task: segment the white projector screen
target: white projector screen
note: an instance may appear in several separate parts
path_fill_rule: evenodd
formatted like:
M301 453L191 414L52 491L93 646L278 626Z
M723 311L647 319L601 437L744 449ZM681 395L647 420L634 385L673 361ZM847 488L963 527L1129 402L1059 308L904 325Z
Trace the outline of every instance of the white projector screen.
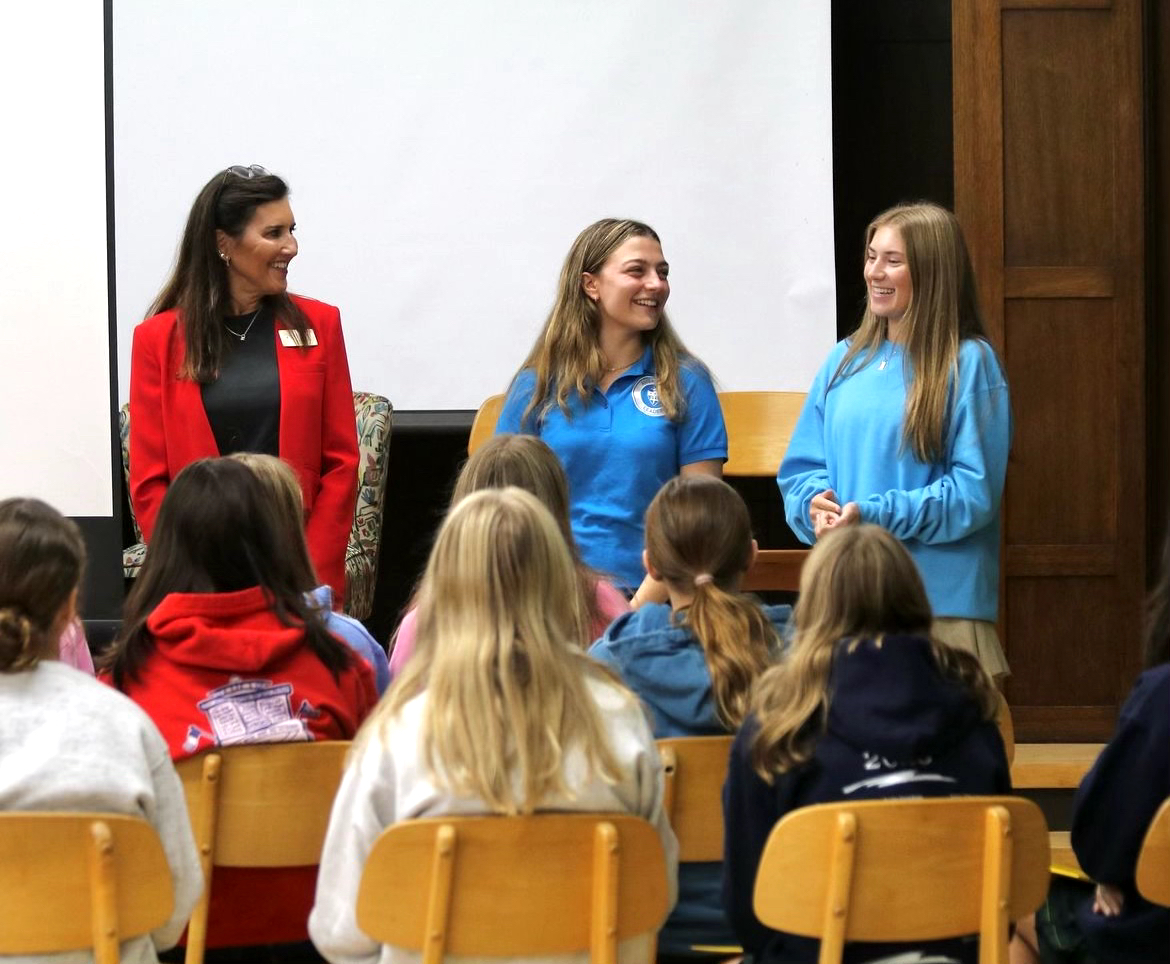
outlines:
M5 144L0 153L0 177L5 185L4 230L0 235L0 331L3 335L3 428L0 432L0 497L34 494L71 516L110 518L114 512L111 428L110 314L107 249L105 60L103 4L41 0L5 8L0 40L0 124Z
M578 230L602 216L636 217L656 227L671 265L670 315L685 342L709 364L723 388L805 390L835 337L831 153L830 4L822 0L457 0L420 4L394 0L339 0L331 2L113 0L114 97L120 398L128 397L130 334L167 276L192 199L214 172L230 164L260 163L289 180L302 249L290 272L290 289L341 306L354 387L386 394L399 410L470 409L505 388L548 313L561 261Z

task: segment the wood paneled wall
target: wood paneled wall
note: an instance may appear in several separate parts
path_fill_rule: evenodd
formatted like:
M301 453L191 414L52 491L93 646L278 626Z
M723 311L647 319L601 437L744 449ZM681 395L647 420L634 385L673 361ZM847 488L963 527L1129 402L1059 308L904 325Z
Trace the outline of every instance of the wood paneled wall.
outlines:
M1140 666L1140 623L1146 571L1146 459L1145 178L1143 131L1143 8L1139 0L953 0L953 26L956 210L968 235L989 329L1005 360L1012 393L1015 433L1004 504L1004 559L1001 628L1013 674L1007 690L1019 739L1104 740Z

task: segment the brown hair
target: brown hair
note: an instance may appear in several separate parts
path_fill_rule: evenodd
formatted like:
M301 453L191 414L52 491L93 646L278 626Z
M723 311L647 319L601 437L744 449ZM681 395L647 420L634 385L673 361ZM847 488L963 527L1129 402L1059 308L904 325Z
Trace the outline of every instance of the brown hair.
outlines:
M770 666L779 642L770 620L756 601L738 592L738 584L752 561L752 535L749 513L741 497L730 485L711 476L677 476L666 483L652 501L645 515L645 537L648 560L658 576L671 587L694 596L688 609L675 613L675 621L690 626L703 651L710 674L718 716L730 730L739 727L747 712L751 690L757 678Z
M262 453L238 452L228 457L242 463L254 473L267 490L280 523L284 526L289 550L289 563L295 571L295 579L304 592L312 591L319 585L308 548L304 525L305 518L303 493L295 473L290 466L277 457Z
M794 611L795 639L792 651L783 664L768 671L756 687L751 710L760 724L752 748L752 764L765 781L809 761L826 724L830 699L829 677L839 644L855 647L868 638L880 643L889 635L929 636L933 616L921 577L910 554L890 532L876 525L860 524L828 531L815 545L802 570L799 597ZM941 675L966 687L978 702L984 719L993 720L999 700L994 685L973 655L929 637L933 659Z
M30 498L11 498L0 501L0 672L16 672L33 668L41 659L54 652L57 642L52 633L59 629L55 624L80 582L85 564L85 546L76 524L42 501Z
M617 248L632 237L647 237L661 243L654 229L635 220L606 218L587 227L577 236L561 269L554 306L520 371L531 369L536 374L532 396L522 420L541 419L554 405L568 415L568 397L574 390L583 402L588 401L592 389L605 373L607 363L599 345L600 309L584 292L583 274L597 274ZM685 399L680 382L681 364L699 364L683 345L664 313L653 330L642 333L643 343L652 347L658 395L667 417L676 422L685 414Z
M912 283L912 293L903 320L905 360L912 378L907 394L902 445L924 463L936 463L943 457L948 406L954 394L960 341L973 338L981 339L984 349L991 353L978 304L974 274L961 228L953 213L938 205L922 202L895 206L879 214L866 228L864 257L878 229L887 226L897 229L906 248L906 261ZM845 377L877 355L888 334L887 319L874 315L868 304L831 381Z
M1168 529L1166 539L1163 546L1160 575L1147 600L1145 617L1145 668L1150 669L1163 663L1170 662L1170 529Z
M216 231L221 230L233 238L241 236L260 205L284 199L289 193L287 184L277 175L268 174L247 178L236 175L228 168L215 174L197 195L186 224L173 271L147 312L148 316L177 308L184 335L185 353L177 377L208 383L218 378L227 337L220 322L232 312L227 268L219 256ZM308 350L308 320L287 293L263 296L262 301L281 321L300 333L303 350Z
M289 542L287 522L281 520L267 488L250 468L233 458L208 458L189 463L171 482L162 501L150 546L141 570L126 600L122 630L103 660L103 668L109 671L116 687L123 689L128 679L135 679L156 645L147 623L155 608L171 593L227 593L255 587L262 588L273 613L284 626L302 628L307 646L336 678L356 658L348 647L326 630L320 611L307 599Z

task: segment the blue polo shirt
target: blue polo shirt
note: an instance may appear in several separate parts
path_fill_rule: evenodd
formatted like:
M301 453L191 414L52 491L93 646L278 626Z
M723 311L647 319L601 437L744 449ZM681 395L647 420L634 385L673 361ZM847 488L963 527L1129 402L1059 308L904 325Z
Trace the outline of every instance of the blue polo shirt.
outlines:
M708 372L694 360L684 361L679 377L687 408L677 423L666 417L657 397L652 348L648 347L640 360L615 380L604 393L595 388L586 404L573 392L568 399L569 415L554 407L542 418L521 419L532 395L536 373L526 369L515 377L497 422L496 433L536 434L558 455L569 481L572 530L585 563L629 591L642 582L643 515L659 488L687 464L710 459L727 460L727 438L721 409Z

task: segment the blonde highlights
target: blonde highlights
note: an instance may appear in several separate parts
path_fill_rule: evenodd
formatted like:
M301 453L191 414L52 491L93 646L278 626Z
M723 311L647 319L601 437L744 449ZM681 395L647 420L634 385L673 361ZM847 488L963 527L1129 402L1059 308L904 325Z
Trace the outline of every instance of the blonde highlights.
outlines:
M952 212L935 204L923 202L896 206L879 214L866 228L865 243L867 251L877 230L887 226L897 230L903 242L912 285L910 301L903 318L905 361L912 376L905 405L903 445L922 463L940 462L944 453L948 407L956 390L959 342L974 337L986 341L986 335L978 304L974 275L961 227ZM887 319L874 315L867 302L865 313L833 377L833 382L875 358L888 335Z
M568 415L568 398L574 391L584 403L606 371L606 359L599 346L600 307L584 293L583 274L598 274L612 254L626 241L634 237L647 237L661 243L654 229L635 220L605 218L584 229L575 240L562 266L555 302L541 332L520 370L532 369L536 377L532 397L522 417L540 419L555 406ZM652 347L658 395L667 417L676 422L686 413L679 369L684 361L694 361L663 313L655 329L643 333L643 343Z
M294 470L286 463L277 457L263 453L237 452L227 457L247 466L259 480L267 491L279 521L285 531L291 563L297 572L296 579L306 592L316 589L318 582L307 544L303 492Z
M779 642L770 621L758 603L737 591L739 583L752 562L752 534L749 513L741 497L726 483L711 476L677 476L666 483L653 500L645 516L646 551L651 568L672 588L693 596L690 606L676 617L690 628L702 648L711 679L717 714L727 729L736 729L746 716L752 687L758 677L770 666Z
M868 638L881 646L888 635L928 636L934 661L942 677L957 681L973 694L985 719L994 719L998 700L994 686L974 656L929 637L932 613L922 580L912 558L897 539L880 526L861 524L830 531L817 542L804 566L801 577L800 594L794 611L795 637L793 648L785 663L767 672L757 686L751 709L760 725L752 747L752 764L765 781L808 762L826 726L829 706L829 678L838 644L855 647Z
M532 813L546 796L567 791L563 765L566 753L579 746L587 763L606 779L616 780L620 773L599 711L589 691L589 679L612 679L578 647L583 634L575 590L575 569L557 523L535 496L515 487L474 492L454 506L439 531L420 587L416 652L363 729L361 742L380 734L410 700L426 691L422 739L423 757L437 783L455 795L481 798L492 813Z

